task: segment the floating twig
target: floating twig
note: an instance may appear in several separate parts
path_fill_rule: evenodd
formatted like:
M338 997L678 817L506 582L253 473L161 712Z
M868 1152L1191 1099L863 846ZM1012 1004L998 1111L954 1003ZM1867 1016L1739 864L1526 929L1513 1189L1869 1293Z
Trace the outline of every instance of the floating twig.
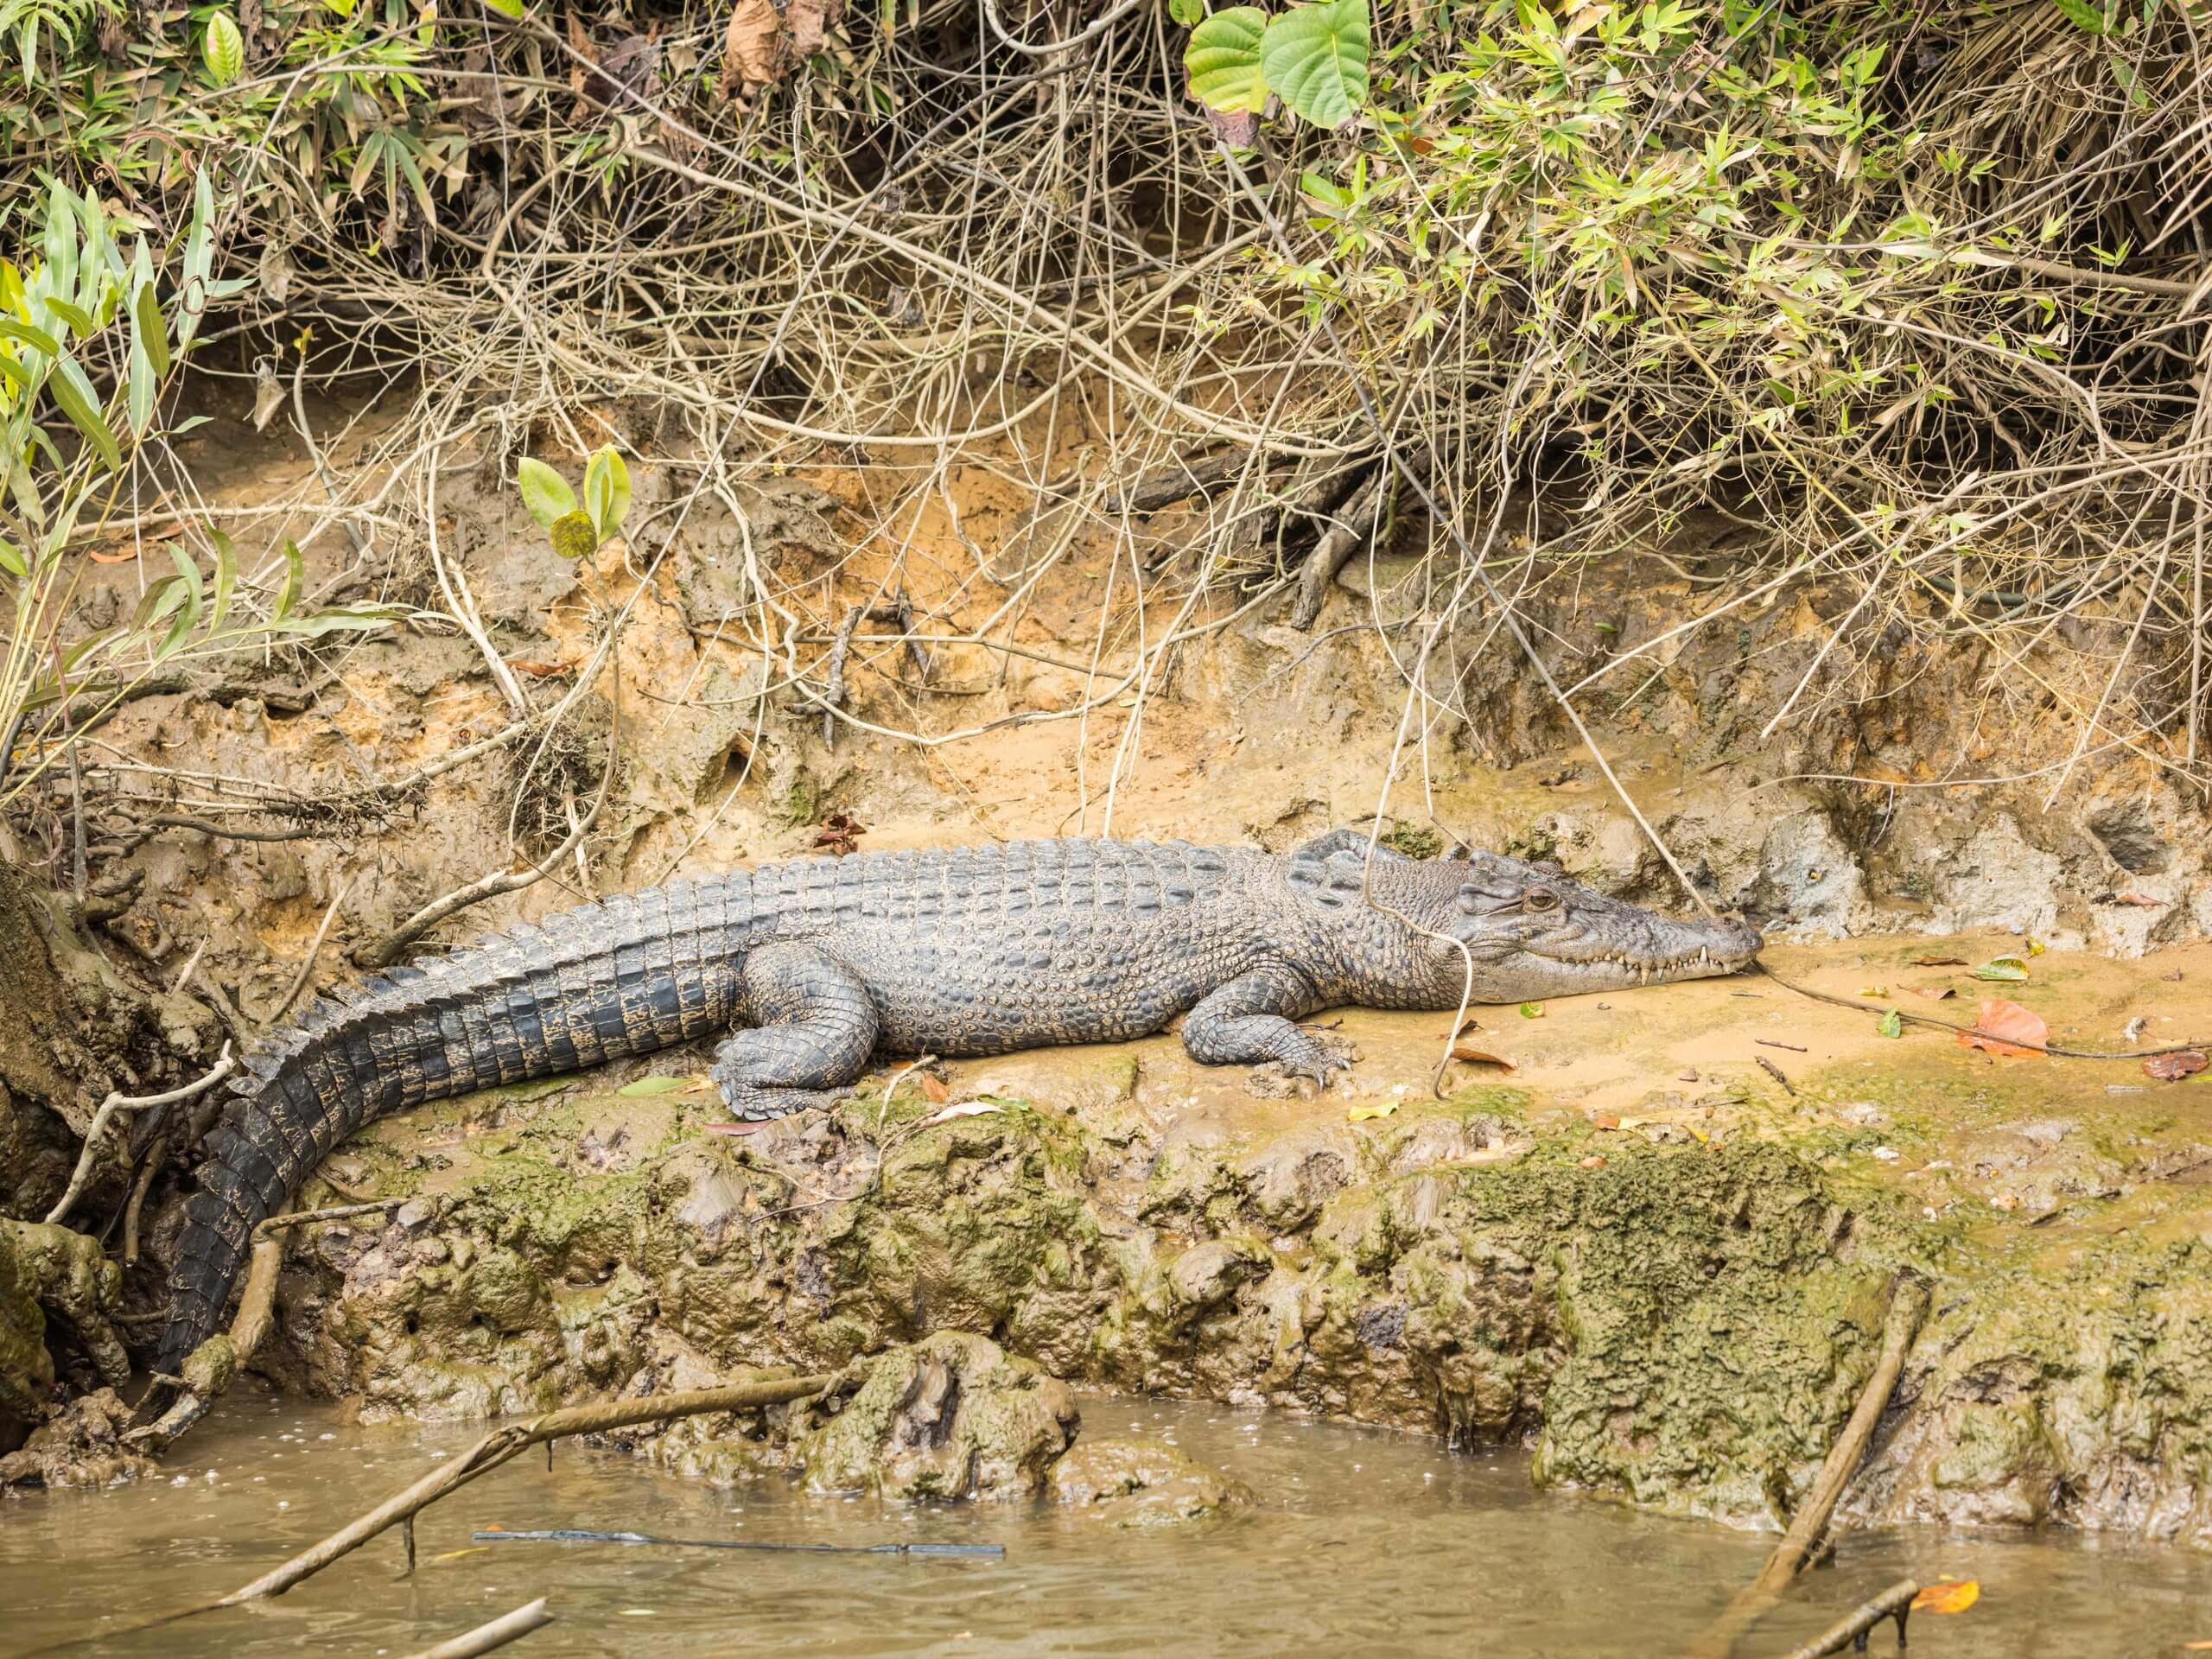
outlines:
M410 1656L408 1659L472 1659L505 1645L554 1621L543 1597L466 1633Z
M472 1532L473 1543L523 1541L603 1542L742 1551L874 1555L901 1555L948 1558L1003 1558L1004 1546L995 1544L907 1543L900 1542L850 1545L824 1543L671 1538L629 1531L606 1531L571 1529L511 1530L500 1529Z

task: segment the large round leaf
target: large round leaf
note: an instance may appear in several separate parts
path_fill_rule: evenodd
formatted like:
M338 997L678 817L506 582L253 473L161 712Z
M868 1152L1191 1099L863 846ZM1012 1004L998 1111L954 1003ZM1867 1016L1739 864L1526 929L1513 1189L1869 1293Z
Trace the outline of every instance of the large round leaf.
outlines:
M1317 125L1334 130L1352 119L1367 99L1369 89L1370 16L1368 0L1326 0L1323 3L1297 8L1275 17L1266 28L1258 49L1264 81L1292 110Z
M1185 65L1192 97L1208 107L1217 111L1261 111L1270 92L1261 68L1262 41L1268 26L1266 14L1255 6L1236 6L1211 14L1192 29L1185 51Z

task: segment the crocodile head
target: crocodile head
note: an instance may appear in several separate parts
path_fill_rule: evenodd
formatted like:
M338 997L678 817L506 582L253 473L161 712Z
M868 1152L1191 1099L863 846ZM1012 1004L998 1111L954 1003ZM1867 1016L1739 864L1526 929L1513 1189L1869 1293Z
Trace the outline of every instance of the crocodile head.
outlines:
M1462 944L1473 961L1475 1001L1497 1003L1626 988L1651 983L1732 974L1752 962L1763 944L1759 931L1740 918L1680 920L1611 898L1565 877L1557 866L1478 852L1465 859L1439 860L1416 866L1423 900L1407 912L1437 936L1427 942L1429 955L1452 983L1454 1000L1463 976Z

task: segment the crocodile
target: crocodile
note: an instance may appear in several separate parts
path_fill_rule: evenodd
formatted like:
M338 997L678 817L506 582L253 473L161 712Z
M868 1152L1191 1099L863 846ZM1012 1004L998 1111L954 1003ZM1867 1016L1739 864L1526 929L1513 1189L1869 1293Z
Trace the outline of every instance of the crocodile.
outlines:
M1200 1064L1274 1064L1325 1085L1351 1062L1343 1049L1295 1022L1328 1007L1444 1010L1732 973L1756 956L1761 936L1741 919L1673 920L1569 880L1556 868L1483 852L1421 861L1371 843L1366 831L1338 830L1283 855L1245 849L1078 839L796 861L607 899L484 940L472 949L365 979L341 1001L322 1001L245 1065L213 1131L180 1239L157 1370L169 1373L218 1326L245 1259L252 1228L293 1198L321 1159L374 1117L423 1103L721 1036L709 1074L738 1120L761 1120L839 1099L876 1052L971 1057L1053 1044L1135 1039L1182 1017L1181 1041Z

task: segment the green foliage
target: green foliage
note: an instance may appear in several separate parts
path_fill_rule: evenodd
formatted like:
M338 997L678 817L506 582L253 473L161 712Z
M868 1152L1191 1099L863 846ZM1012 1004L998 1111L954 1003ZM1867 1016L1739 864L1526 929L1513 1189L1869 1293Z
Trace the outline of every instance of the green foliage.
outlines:
M236 546L218 531L202 532L213 563L212 588L197 558L172 543L169 573L148 581L136 613L122 626L73 635L68 602L86 572L82 538L111 507L141 441L161 435L160 404L207 300L235 293L237 285L211 282L211 197L204 184L181 246L159 245L133 221L55 180L46 185L33 251L0 261L0 468L6 472L6 499L0 510L0 733L35 738L34 761L0 753L0 807L21 796L68 747L59 710L84 698L117 700L138 679L169 661L264 646L271 637L380 627L394 613L364 605L299 614L301 557L287 543L283 587L265 614L245 605Z
M1184 60L1193 98L1221 113L1259 113L1272 94L1307 121L1331 130L1347 124L1359 114L1369 95L1370 18L1368 0L1321 0L1270 16L1256 6L1240 6L1213 13L1193 29Z
M630 505L632 493L626 465L612 446L604 446L589 458L586 471L583 506L580 507L568 482L552 467L531 457L518 463L518 487L525 509L548 534L550 545L561 557L573 560L588 557L618 532Z
M216 11L209 17L202 41L202 58L210 76L217 87L226 86L237 80L244 71L245 44L238 25L226 11Z

